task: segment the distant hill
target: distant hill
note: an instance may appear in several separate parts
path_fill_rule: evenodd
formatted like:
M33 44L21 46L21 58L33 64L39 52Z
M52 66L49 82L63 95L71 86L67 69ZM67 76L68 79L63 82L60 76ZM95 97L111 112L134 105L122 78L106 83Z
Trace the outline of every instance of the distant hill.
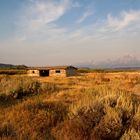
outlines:
M0 63L0 69L26 69L28 67L24 65L16 65L8 64Z
M0 63L0 67L14 67L15 65L10 64L6 64Z

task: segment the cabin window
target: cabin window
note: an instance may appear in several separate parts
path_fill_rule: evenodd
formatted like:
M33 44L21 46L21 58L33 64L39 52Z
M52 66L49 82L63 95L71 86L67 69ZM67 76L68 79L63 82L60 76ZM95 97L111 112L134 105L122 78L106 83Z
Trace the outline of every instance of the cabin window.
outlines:
M56 70L56 73L61 73L61 71L60 70Z
M32 71L33 75L35 72L36 71Z

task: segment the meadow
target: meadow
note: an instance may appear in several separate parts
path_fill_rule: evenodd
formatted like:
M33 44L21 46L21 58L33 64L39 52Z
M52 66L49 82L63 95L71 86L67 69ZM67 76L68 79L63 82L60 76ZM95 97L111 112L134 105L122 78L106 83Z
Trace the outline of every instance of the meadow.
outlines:
M78 76L72 77L30 77L19 75L0 75L0 139L3 140L140 140L140 72L134 71L136 72L104 72L82 73Z

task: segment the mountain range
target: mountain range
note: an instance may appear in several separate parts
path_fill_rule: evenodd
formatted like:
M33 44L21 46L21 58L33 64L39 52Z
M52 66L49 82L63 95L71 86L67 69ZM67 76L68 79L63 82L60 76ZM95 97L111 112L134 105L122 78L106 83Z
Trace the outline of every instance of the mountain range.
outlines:
M112 60L110 59L104 61L96 62L95 61L87 62L76 64L76 66L81 67L96 68L113 68L111 69L117 68L130 69L128 68L132 69L133 68L140 69L140 60L138 59L134 56L130 55L125 55L127 56L124 56L120 58Z

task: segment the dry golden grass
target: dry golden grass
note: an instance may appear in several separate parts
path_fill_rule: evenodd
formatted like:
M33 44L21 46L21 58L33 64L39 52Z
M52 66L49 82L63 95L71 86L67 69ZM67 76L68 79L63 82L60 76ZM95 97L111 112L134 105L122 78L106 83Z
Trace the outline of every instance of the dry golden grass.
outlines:
M119 72L117 73L87 73L80 76L59 78L60 77L37 77L15 76L11 76L1 75L0 78L0 138L3 140L26 140L24 139L31 140L80 140L132 140L130 139L139 140L140 138L140 96L139 98L140 90L140 72Z

